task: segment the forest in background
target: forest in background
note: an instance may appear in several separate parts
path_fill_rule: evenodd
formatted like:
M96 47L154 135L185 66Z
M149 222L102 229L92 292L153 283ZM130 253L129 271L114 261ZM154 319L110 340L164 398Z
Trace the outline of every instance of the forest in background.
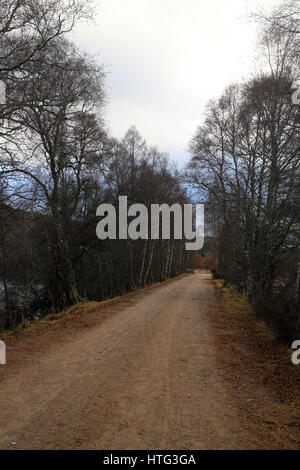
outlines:
M185 272L191 267L214 268L214 275L247 294L256 312L286 341L300 334L300 182L299 154L300 106L292 102L292 84L299 78L299 0L286 1L268 16L257 15L252 19L260 24L257 67L245 82L227 87L221 97L208 103L203 121L190 144L191 159L184 171L179 172L169 158L156 147L149 146L134 126L120 140L109 135L104 123L106 101L104 69L90 55L79 50L69 39L68 33L81 21L90 21L93 16L92 2L80 0L0 0L0 78L6 85L6 103L0 106L0 329L11 329L82 301L106 299ZM98 240L96 236L96 209L102 203L113 203L117 208L119 195L128 196L128 204L141 203L145 205L204 202L208 243L203 252L195 257L185 250L185 240Z
M300 329L300 155L299 151L300 135L300 102L295 90L300 78L299 60L300 46L300 1L284 1L269 16L255 15L253 19L260 23L260 34L258 48L257 69L247 81L227 87L220 98L209 102L207 106L204 121L197 130L190 144L191 160L186 171L186 179L206 204L206 222L214 236L215 276L224 279L226 285L234 286L241 292L246 292L257 315L274 328L281 338L288 341L299 337Z
M0 329L13 329L19 324L36 320L52 312L60 311L77 302L106 299L185 272L189 266L190 254L185 251L184 240L99 240L96 236L96 208L103 203L118 204L119 195L127 196L129 205L138 202L148 207L153 203L188 203L187 192L181 183L177 170L165 154L147 144L135 127L131 127L122 140L111 137L104 126L105 88L105 74L92 57L80 51L66 36L79 21L89 21L93 15L92 3L80 0L0 0L0 78L6 85L6 103L1 105L0 152L1 161L0 182L0 274L1 283Z

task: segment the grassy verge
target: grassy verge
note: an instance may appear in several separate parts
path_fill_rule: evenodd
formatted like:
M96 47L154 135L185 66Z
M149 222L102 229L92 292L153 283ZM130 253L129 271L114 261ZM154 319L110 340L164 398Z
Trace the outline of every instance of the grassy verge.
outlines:
M292 350L285 344L277 340L275 335L264 322L257 318L246 297L232 288L224 288L223 281L214 280L216 296L216 301L208 313L214 333L217 355L217 361L223 371L223 376L230 391L230 397L246 429L252 433L253 439L249 448L258 449L299 449L299 420L298 415L299 403L300 367L293 365L291 360Z
M63 324L78 317L84 317L97 311L102 310L111 305L116 305L120 303L125 303L135 296L139 294L157 287L182 278L189 275L186 273L166 280L161 282L155 283L117 297L112 298L99 302L93 301L86 303L80 303L73 306L62 312L50 314L38 321L31 323L20 325L14 330L2 332L0 332L0 340L10 343L14 341L20 337L29 336L37 332L41 332L56 325Z
M292 350L284 343L279 341L273 331L269 328L265 322L257 317L250 304L246 295L238 293L233 287L223 287L223 281L219 280L213 281L221 296L223 306L228 323L234 329L240 331L241 343L246 345L250 354L257 354L260 364L272 363L272 370L276 372L276 376L281 376L286 378L288 383L290 378L299 377L300 368L292 365L291 360Z
M223 287L223 281L217 280L215 282L216 287L222 291L225 307L227 314L236 320L242 323L247 323L252 326L253 331L260 345L264 347L269 345L273 345L277 343L277 340L275 335L266 324L263 320L257 318L245 294L238 293L234 288L230 287L227 288Z

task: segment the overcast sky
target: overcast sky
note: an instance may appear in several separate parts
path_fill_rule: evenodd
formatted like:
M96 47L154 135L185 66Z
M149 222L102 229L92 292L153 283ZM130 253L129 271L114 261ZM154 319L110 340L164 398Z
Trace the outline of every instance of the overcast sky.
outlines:
M97 60L105 66L108 73L107 78L108 105L106 119L113 136L122 137L130 125L135 125L147 141L165 151L182 166L188 160L187 145L203 116L204 106L210 98L217 97L228 83L241 80L247 76L252 66L255 49L255 26L247 19L247 15L258 3L252 0L101 0L100 6L94 25L81 26L76 29L76 42L83 48L97 55ZM277 4L277 0L262 3Z

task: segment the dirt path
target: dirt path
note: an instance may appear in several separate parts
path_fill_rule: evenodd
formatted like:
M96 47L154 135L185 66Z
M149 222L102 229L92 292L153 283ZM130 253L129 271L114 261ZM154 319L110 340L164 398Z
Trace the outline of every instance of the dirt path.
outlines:
M32 352L34 345L12 346L8 351L8 362L13 357L13 365L1 366L0 387L0 448L35 449L230 449L250 448L256 437L245 424L238 405L232 402L230 384L217 360L218 352L208 315L209 306L216 301L216 293L208 275L194 274L137 295L132 301L122 303L106 312L104 321L97 322L97 316L93 316L93 325L81 326L52 335L47 344L47 350Z

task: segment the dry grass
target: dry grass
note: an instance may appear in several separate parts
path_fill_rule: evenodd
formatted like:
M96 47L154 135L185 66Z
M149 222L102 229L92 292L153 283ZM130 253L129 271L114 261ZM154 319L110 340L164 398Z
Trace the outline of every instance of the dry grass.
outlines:
M246 296L237 292L232 288L224 288L222 281L216 280L214 284L216 288L217 303L210 310L209 315L215 331L215 339L219 353L218 360L225 372L225 377L229 381L233 398L240 403L241 414L247 427L254 430L257 435L257 448L274 449L296 449L300 447L299 432L299 404L298 400L300 388L300 367L292 365L291 358L292 351L284 344L278 341L273 333L263 321L257 319L253 310L250 305Z
M268 326L265 322L257 317L250 304L246 295L239 293L232 287L224 287L223 281L218 280L214 282L216 287L221 291L225 310L229 318L240 324L241 328L246 328L250 334L252 340L256 345L258 347L265 351L272 351L278 361L282 362L286 365L287 359L290 363L291 351L288 346L278 341L275 334Z
M226 288L218 282L217 287L222 289L226 311L233 318L238 321L239 320L243 323L247 322L248 324L252 326L255 336L259 344L263 347L272 346L276 343L278 345L275 334L270 329L265 322L257 318L250 304L246 295L239 293L232 287Z
M94 301L86 303L80 303L73 306L62 312L50 314L38 321L33 323L19 325L15 330L3 332L0 333L0 340L4 341L9 344L21 337L30 336L34 334L43 332L50 327L64 325L69 321L73 320L79 317L83 318L90 314L94 313L99 310L105 310L106 307L112 305L117 305L121 303L125 303L130 301L130 299L144 292L186 276L189 274L182 274L182 275L159 282L131 292L126 294L99 302Z

